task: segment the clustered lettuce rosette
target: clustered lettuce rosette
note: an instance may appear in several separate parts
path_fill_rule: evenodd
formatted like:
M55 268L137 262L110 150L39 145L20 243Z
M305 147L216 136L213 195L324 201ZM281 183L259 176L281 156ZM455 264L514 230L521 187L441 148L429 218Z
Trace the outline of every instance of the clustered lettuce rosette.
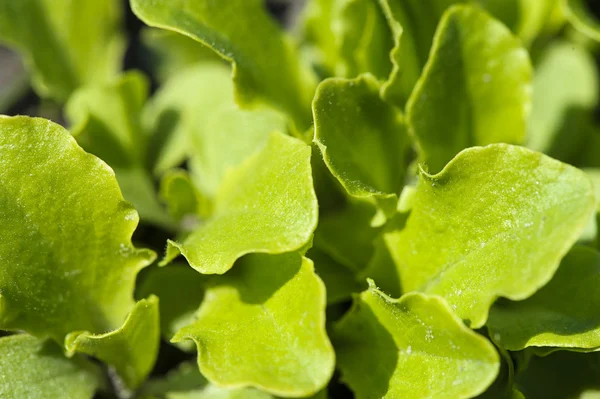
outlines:
M596 220L600 185L600 125L594 120L598 111L600 26L585 0L309 0L293 28L285 29L267 13L263 0L130 0L131 10L146 25L139 36L150 67L146 72L121 68L127 42L119 0L0 0L0 41L22 54L34 92L63 115L62 124L30 116L0 116L0 398L268 399L273 398L591 398L600 395L600 242ZM167 362L167 353L177 353L178 362Z

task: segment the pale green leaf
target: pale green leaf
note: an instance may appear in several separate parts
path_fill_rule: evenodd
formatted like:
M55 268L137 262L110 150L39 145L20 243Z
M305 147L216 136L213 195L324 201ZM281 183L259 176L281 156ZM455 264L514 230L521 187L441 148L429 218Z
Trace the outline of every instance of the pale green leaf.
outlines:
M578 132L573 129L573 119L580 117L582 112L588 112L597 105L599 96L598 89L599 80L594 58L584 49L579 46L563 41L557 41L545 48L536 68L533 86L533 106L528 125L527 146L537 151L559 155L565 152L564 147L572 145Z
M195 229L199 221L197 217L204 218L210 216L212 209L212 202L200 193L195 187L189 177L187 171L177 169L173 169L166 172L161 180L160 187L160 194L161 198L165 203L170 215L176 220L180 222L180 229L186 231Z
M158 201L151 175L145 168L148 161L146 157L148 144L148 138L141 127L141 113L148 96L149 83L146 77L138 72L130 72L122 75L119 79L106 83L84 86L74 92L67 104L65 110L66 116L72 125L71 130L79 144L87 151L97 156L109 164L114 170L125 199L131 201L143 220L173 230L173 222Z
M419 77L422 69L427 61L437 25L445 10L452 5L463 1L459 0L379 0L394 39L394 47L390 55L393 63L393 68L388 80L382 87L382 93L384 98L399 107L403 108Z
M389 57L389 53L393 46L393 40L383 14L377 0L309 0L306 5L300 23L300 33L304 55L310 59L322 76L329 77L333 76L349 78L354 78L360 74L369 72L381 79L386 79L390 72L392 65Z
M215 197L225 177L230 170L238 166L250 156L263 148L268 141L271 133L276 132L283 133L287 132L287 121L281 113L266 109L249 111L239 109L236 104L224 104L210 115L207 114L204 120L195 119L195 128L190 138L190 165L191 177L201 192L211 198Z
M308 0L302 12L299 23L299 36L301 36L303 55L314 63L317 70L324 76L333 76L339 57L336 41L336 36L333 32L334 15L333 8L337 0Z
M169 241L165 262L170 261L180 253L184 255L192 267L204 274L223 274L232 267L235 260L245 254L257 252L272 253L280 253L298 250L309 241L317 223L317 202L312 183L310 163L311 149L299 140L278 133L271 135L268 142L263 150L249 158L227 176L220 189L215 201L214 216L203 224L181 243Z
M296 49L277 24L268 15L261 0L229 0L225 3L208 0L130 0L134 13L147 24L185 34L211 48L225 59L231 62L233 67L233 77L237 101L243 105L251 105L257 102L264 102L291 115L300 130L310 123L309 105L314 92L315 80L310 70L300 62Z
M172 77L179 74L185 69L201 62L212 61L220 61L221 59L209 48L188 37L175 32L160 29L150 28L143 28L140 33L140 39L144 46L149 49L151 60L148 67L152 68L152 73L161 83L165 83Z
M519 143L525 140L526 121L529 115L532 71L527 51L523 48L519 39L513 36L506 27L479 9L468 6L454 6L445 13L437 31L430 57L407 105L407 119L410 130L417 140L421 158L432 172L437 172L462 149L477 145L484 145L498 142Z
M0 338L0 397L4 398L33 399L90 399L94 396L94 392L106 384L98 367L82 357L78 356L68 359L64 357L60 348L53 342L40 340L26 334L19 334Z
M391 71L392 65L389 54L393 47L393 41L391 33L377 0L337 0L337 20L333 21L337 45L341 56L336 66L336 76L352 78L364 73L370 73L379 79L387 79Z
M517 24L512 29L522 40L525 44L530 45L547 26L551 21L552 15L560 0L519 0L516 12L519 16ZM487 0L477 0L483 4ZM498 3L502 4L504 0L497 0Z
M550 282L530 298L518 302L500 301L491 308L488 322L488 326L496 342L509 350L516 351L531 346L590 349L600 347L600 322L596 310L600 305L600 254L590 248L576 247L563 259L557 272Z
M590 218L583 232L579 239L580 242L592 242L595 238L599 237L598 232L598 227L597 218L600 211L600 169L596 168L587 168L583 169L586 174L590 179L593 185L596 202L596 207L597 213L593 215Z
M160 299L159 305L160 313L160 330L163 337L168 341L182 328L190 324L196 319L195 314L204 298L206 278L188 266L175 264L168 267L150 269L138 287L135 295L139 298L155 295ZM183 349L188 351L194 347L188 342L182 342L177 345Z
M23 54L25 62L33 75L33 84L39 94L44 97L50 97L65 102L72 91L84 84L105 82L117 74L120 68L125 47L125 43L121 30L121 3L116 0L90 0L83 3L69 0L3 0L0 4L0 40L17 49Z
M211 281L194 323L178 332L173 341L193 338L199 349L198 361L201 372L212 382L223 387L256 387L275 394L292 397L306 396L315 393L326 385L333 371L334 363L334 353L325 331L325 287L314 272L312 262L295 253L279 255L256 254L243 257L230 272Z
M151 296L147 299L138 301L123 324L119 329L102 334L94 334L83 331L72 332L65 337L65 347L69 356L73 356L76 353L83 353L97 358L114 367L129 388L134 389L140 385L151 371L157 358L160 338L159 315L158 298Z
M525 299L550 280L557 268L561 259L578 238L595 209L595 203L591 182L582 171L525 148L503 144L465 149L438 174L432 176L422 171L413 202L413 207L404 230L388 233L386 239L400 271L403 289L407 292L416 290L443 296L462 319L469 320L474 328L484 326L489 308L498 295L515 300Z
M500 366L499 356L491 343L466 327L453 313L441 298L417 293L406 294L397 300L393 300L372 286L361 294L350 313L335 326L334 341L343 380L354 392L357 399L370 398L431 398L435 397L470 398L482 392L494 381Z
M313 103L313 109L315 124L315 143L319 146L326 164L332 173L352 196L363 198L374 196L383 197L398 193L402 188L405 169L405 155L408 139L403 119L396 109L382 101L379 96L379 85L371 75L363 75L355 80L329 79L319 85Z
M263 147L267 141L270 133L276 131L287 132L287 121L282 114L269 109L249 111L240 109L234 102L229 67L212 62L206 62L183 70L167 82L152 99L144 111L144 124L152 134L152 142L150 151L158 160L155 166L156 171L161 173L190 157L191 176L197 187L208 198L213 199L227 171Z
M589 8L588 0L560 0L568 20L578 31L597 41L600 41L600 22L596 16L592 12Z
M517 385L527 399L597 399L600 394L600 352L586 354L566 351L560 351L545 357L533 357L524 372L517 376Z
M59 342L71 331L82 330L99 333L118 328L133 306L132 292L137 272L152 261L156 255L151 251L136 249L131 243L131 236L138 223L138 216L134 209L123 199L112 170L95 156L84 152L66 130L50 121L25 117L0 117L0 183L3 188L0 197L0 217L4 227L0 233L0 325L2 329L23 330L39 336L50 336Z
M196 135L203 137L210 137L208 132L203 131L207 118L211 116L224 104L234 104L230 67L214 62L203 62L179 71L163 84L143 109L142 121L144 129L150 133L149 158L155 160L153 167L157 173L161 173L182 163L188 157L190 137Z
M142 73L135 71L125 73L117 79L107 82L85 86L77 90L70 98L65 109L66 116L70 122L72 132L82 147L115 167L127 167L133 165L143 164L146 150L146 141L140 123L139 116L148 96L150 82Z

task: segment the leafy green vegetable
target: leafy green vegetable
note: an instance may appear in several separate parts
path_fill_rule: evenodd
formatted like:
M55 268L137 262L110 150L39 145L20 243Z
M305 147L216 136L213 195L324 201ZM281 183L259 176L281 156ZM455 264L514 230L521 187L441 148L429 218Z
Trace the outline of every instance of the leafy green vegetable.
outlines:
M28 67L32 72L34 86L40 95L64 102L75 89L84 84L105 82L117 74L125 48L124 40L120 27L121 14L120 5L117 0L91 0L83 3L66 0L5 0L0 3L0 41L18 49L23 55Z
M393 69L382 89L383 98L400 107L404 107L414 87L429 56L430 49L439 20L446 9L453 4L459 3L461 0L429 0L425 3L421 0L400 1L396 0L379 0L393 35L395 44L390 56L393 63Z
M597 41L600 41L600 23L589 8L586 0L560 0L563 6L563 9L568 19L577 30Z
M159 337L159 324L158 301L157 297L151 297L138 302L121 327L117 330L102 334L91 334L87 332L72 332L65 338L65 347L71 356L75 353L84 353L95 357L113 366L122 377L127 385L131 388L136 388L142 383L153 367L158 353Z
M138 215L128 202L124 201L113 173L102 161L79 148L69 133L60 126L46 120L23 117L0 117L0 181L3 188L0 198L1 217L4 228L0 234L0 325L3 329L24 330L36 336L50 336L60 343L70 331L83 330L98 333L118 328L133 306L132 294L136 273L151 262L155 256L152 251L136 249L131 243L131 236L138 222Z
M343 379L352 389L358 399L375 397L386 398L415 398L438 397L468 398L484 391L497 375L499 367L499 358L492 344L466 327L452 312L446 303L440 298L417 293L406 294L398 300L392 300L372 285L356 301L352 310L335 328L334 342Z
M389 30L385 22L385 18L376 0L315 0L309 1L304 12L301 31L305 42L305 51L311 55L315 64L329 76L352 78L362 73L373 73L377 78L384 79L389 75L391 68L389 53L393 45Z
M192 267L204 274L223 274L232 267L236 259L245 254L257 252L282 253L299 249L308 242L316 226L317 220L317 201L312 185L312 177L310 171L310 148L296 139L277 133L271 135L269 141L264 149L251 157L229 174L220 189L215 202L214 216L201 226L182 242L169 241L165 262L172 260L180 253L184 255Z
M555 347L590 349L600 347L600 320L596 320L594 311L599 301L597 287L600 276L600 254L588 248L576 247L564 258L556 274L551 281L533 296L521 302L499 302L491 310L488 325L496 342L510 350L520 350L530 346Z
M158 201L150 174L145 168L148 138L141 125L141 112L148 96L149 84L146 77L135 71L122 76L119 80L98 86L94 85L82 87L73 94L66 106L66 114L72 125L72 133L83 148L106 161L114 170L125 199L133 203L143 219L170 229L173 223Z
M207 119L217 111L223 104L233 104L233 86L231 82L230 70L220 63L210 62L203 62L181 70L164 84L150 100L143 111L142 122L145 129L150 132L151 140L149 145L150 159L155 159L153 167L157 173L163 173L169 169L177 166L183 162L189 154L189 145L192 136L206 137L209 135L203 131Z
M271 110L249 111L240 110L235 104L225 104L205 119L205 126L197 134L192 136L190 144L192 151L190 162L190 167L193 179L202 192L211 197L215 196L229 171L238 166L251 155L259 151L268 143L270 133L279 132L283 133L287 131L287 123L282 114Z
M587 0L162 0L98 1L0 0L0 42L14 49L0 52L16 56L0 64L0 111L47 118L0 117L0 398L272 399L294 397L318 399L375 398L589 398L599 396L597 355L600 345L598 306L600 151L598 29L595 6ZM32 74L33 91L27 91L26 74ZM152 26L140 29L136 16ZM123 4L133 8L123 19Z
M336 304L350 299L352 294L363 290L367 285L358 279L355 271L344 265L338 262L326 252L314 246L307 252L306 256L313 261L316 273L326 285L327 304Z
M600 374L600 353L585 354L565 351L560 351L545 357L533 357L524 372L517 376L517 385L527 398L538 399L558 399L569 398L592 399L597 397L600 392L599 378Z
M211 381L225 387L255 386L278 395L297 397L310 395L322 389L332 375L334 364L334 354L324 329L325 287L314 272L312 262L295 254L272 255L258 254L243 257L230 272L219 278L215 278L206 289L205 299L198 312L196 321L178 332L174 338L176 342L187 338L195 340L199 350L198 360L201 372Z
M581 114L589 111L598 104L598 76L593 58L586 50L567 42L556 42L546 48L537 66L533 87L533 105L528 127L528 147L538 151L542 151L558 156L566 154L565 148L573 145L579 132L573 127L577 127L577 119L581 118Z
M152 28L146 28L141 31L140 38L143 43L151 53L153 74L163 83L166 83L169 79L181 73L181 71L198 63L209 61L216 61L220 59L213 51L194 40L188 37L175 32Z
M374 250L373 242L380 229L371 227L371 222L376 214L376 207L366 201L349 201L345 206L333 212L329 212L320 219L314 238L314 246L324 251L339 263L356 272L364 269L373 255Z
M394 194L399 192L404 178L405 151L407 139L406 129L401 115L392 107L383 102L379 96L379 86L372 76L365 75L353 80L329 79L319 85L313 104L315 124L315 141L322 153L325 163L334 175L351 195L361 198Z
M390 232L386 238L399 269L404 292L417 290L445 297L457 314L477 329L486 323L489 306L500 295L517 301L526 298L550 280L562 258L581 233L588 219L596 209L591 183L583 172L525 148L501 144L477 147L463 151L437 175L421 174L413 202L413 207L404 230Z
M160 187L160 196L165 203L171 216L181 224L181 229L188 230L186 223L197 224L196 215L205 218L209 216L212 211L210 201L197 191L186 172L182 170L173 169L166 172L163 176Z
M164 339L169 340L182 328L190 324L196 319L195 315L205 295L206 278L187 266L174 264L164 268L151 269L146 277L138 287L137 297L146 297L152 294L157 296L160 300L159 304L160 314L160 330ZM190 350L192 346L187 342L181 342L178 346L183 349Z
M524 142L530 99L530 84L532 72L528 55L518 39L511 34L506 27L475 7L455 6L447 11L439 25L428 62L407 104L407 119L410 130L417 140L421 158L432 172L437 172L461 150L473 146L501 142L516 144Z
M42 398L91 399L97 389L105 385L104 381L97 366L82 357L78 356L68 359L63 356L59 347L51 341L43 341L26 334L18 334L0 338L0 396L4 398Z
M188 0L131 0L132 9L140 19L152 26L164 28L185 34L211 48L226 60L232 63L236 97L240 104L249 105L259 101L263 101L290 114L300 129L310 121L307 107L313 94L315 83L311 72L303 65L290 41L264 11L260 0L231 0L225 3L219 3L209 0L194 1ZM235 18L241 14L245 18Z

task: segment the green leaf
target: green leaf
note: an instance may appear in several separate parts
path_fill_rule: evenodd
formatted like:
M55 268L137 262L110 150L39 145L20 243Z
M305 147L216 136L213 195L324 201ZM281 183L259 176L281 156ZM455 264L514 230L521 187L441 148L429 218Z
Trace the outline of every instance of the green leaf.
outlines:
M461 2L461 0L410 0L406 1L394 0L379 0L395 42L390 56L393 63L393 68L388 80L382 87L382 94L385 99L398 107L403 108L419 77L422 69L428 58L435 31L439 21L446 9L453 4Z
M358 274L358 278L363 280L369 278L373 280L377 284L378 288L390 296L398 297L402 294L401 279L398 273L398 269L388 248L383 235L378 235L374 241L374 252L365 269Z
M223 388L209 383L199 372L196 364L183 363L179 368L170 373L163 379L152 381L144 388L143 393L149 394L160 395L166 399L274 399L273 395L251 388ZM310 397L316 399L327 399L322 390L321 393Z
M325 213L320 219L314 237L314 246L324 251L337 261L351 270L357 272L365 268L373 255L374 249L373 242L380 229L373 228L370 224L377 211L374 205L364 201L349 201L348 203L334 211Z
M206 119L202 120L196 119L196 126L204 126L200 128L196 128L190 138L190 168L192 178L201 192L211 198L215 197L228 172L239 165L253 154L262 149L267 143L271 133L276 132L283 133L287 132L287 121L281 113L266 109L250 111L241 110L234 103L224 104L211 115L207 115Z
M310 123L309 105L314 92L315 80L308 68L301 64L295 48L276 23L265 13L262 0L230 0L225 3L219 3L209 0L131 0L132 9L139 18L149 25L175 31L186 35L211 48L221 56L232 63L236 98L241 105L252 105L258 102L264 102L291 115L300 130Z
M406 294L397 300L391 299L374 287L371 282L371 287L360 295L349 314L335 326L334 342L343 380L354 392L357 399L368 398L426 398L437 397L470 398L482 392L494 381L500 366L499 356L489 341L470 330L451 311L446 303L440 298L417 293Z
M20 334L0 338L0 397L7 398L87 399L91 399L97 389L105 385L99 368L82 357L78 356L68 359L63 356L59 346L50 341L43 341L26 334Z
M314 272L312 262L295 253L279 255L256 254L247 256L239 260L235 268L225 275L213 279L193 324L180 330L173 340L194 339L199 349L198 361L201 372L212 382L222 387L238 387L253 386L278 395L295 397L311 395L325 386L332 374L334 365L334 353L325 331L325 287Z
M535 39L552 23L552 14L558 6L558 0L477 0L472 2L482 7L493 16L501 21L517 35L521 38L525 45L530 46Z
M600 22L596 16L592 12L589 8L587 0L560 0L568 20L578 31L595 40L600 42Z
M142 282L138 285L136 297L141 298L151 295L156 295L160 300L159 304L160 314L160 330L164 338L168 341L182 328L192 323L196 319L195 315L205 295L206 278L186 265L171 265L167 267L150 269ZM187 342L182 342L177 345L187 351L194 347Z
M493 306L490 312L488 326L496 342L509 350L516 351L532 346L590 349L600 347L600 321L595 310L600 304L600 292L597 288L600 283L600 254L591 249L583 247L575 247L563 260L556 274L550 282L530 298L518 302L500 301Z
M103 159L110 165L121 168L144 164L146 141L140 123L139 116L148 96L150 82L142 73L135 71L126 73L113 81L90 85L81 88L73 94L66 105L65 113L71 125L73 134L84 149Z
M402 187L405 169L405 152L408 140L402 116L391 106L383 102L379 96L379 85L371 75L364 75L354 80L336 79L328 79L319 85L313 104L315 124L315 143L319 146L326 164L332 173L344 187L350 195L362 198L374 196L385 197L399 192Z
M180 73L185 69L199 63L209 61L222 61L213 51L194 40L188 37L175 32L152 28L143 28L140 33L140 39L144 46L149 50L150 54L151 60L148 64L152 71L152 75L156 77L160 82L164 84L172 77Z
M299 140L280 134L272 134L265 148L260 152L247 159L244 163L230 173L223 183L215 201L214 216L202 225L181 243L169 241L165 263L175 258L179 253L183 254L193 268L204 274L223 274L232 267L235 260L245 254L257 252L272 253L280 253L298 250L309 241L317 223L317 202L312 183L310 163L310 148Z
M573 127L576 123L575 119L594 108L598 103L598 88L599 80L594 58L584 48L565 41L557 41L545 48L537 67L533 87L533 106L529 121L527 146L535 150L558 156L565 153L565 147L573 144L574 138L578 133Z
M519 0L516 5L516 13L519 14L518 23L512 30L519 36L526 45L531 45L534 40L547 26L551 21L552 15L560 0ZM479 0L479 2L484 3L490 0ZM496 1L502 6L503 0Z
M145 168L148 143L148 138L141 126L141 112L148 96L149 82L145 76L137 72L128 72L117 80L107 83L85 86L77 90L71 97L66 106L66 115L72 126L71 130L80 145L87 151L101 158L113 168L125 199L133 203L143 220L169 229L173 229L173 222L158 201L152 178Z
M337 39L336 41L341 55L336 67L336 75L349 78L353 78L364 73L370 73L379 79L385 80L389 76L392 66L389 55L393 47L393 41L383 13L376 0L339 0L336 8L337 14L337 20L332 21Z
M472 327L477 328L485 324L490 306L499 295L515 300L525 299L550 280L562 258L578 238L596 206L591 183L582 171L525 148L502 144L465 149L436 176L422 172L413 201L413 207L404 230L388 233L386 239L399 268L404 292L419 291L443 296L461 318L469 320Z
M187 157L189 153L189 144L191 135L208 136L208 133L195 133L199 129L203 129L206 119L211 116L224 104L234 104L230 69L220 63L212 62L206 62L191 66L178 72L163 84L143 109L142 122L145 129L150 135L149 153L147 158L155 160L152 166L156 172L160 174L182 163Z
M167 393L171 392L175 393L200 390L209 383L200 373L196 362L183 362L176 368L170 371L165 375L158 378L149 380L140 390L140 394L159 396L159 397ZM187 267L187 269L196 274L197 273ZM164 268L163 270L167 270L171 268Z
M72 332L65 337L65 346L68 355L72 356L76 353L83 353L97 358L114 367L129 388L134 389L140 385L151 371L157 358L160 338L159 315L158 298L152 296L147 299L139 300L123 324L119 329L103 334L93 334L83 331Z
M326 285L327 304L336 304L350 299L353 293L358 293L365 289L366 284L357 279L356 274L353 270L338 262L324 251L314 247L307 252L306 256L313 261L316 273Z
M577 399L592 399L597 398L600 392L600 352L586 354L566 351L560 351L545 357L533 357L530 361L528 366L523 373L517 376L517 385L527 399Z
M212 211L212 203L200 193L196 190L188 175L186 170L173 170L166 171L161 180L160 189L160 194L161 198L165 203L171 216L176 220L180 222L180 229L185 230L194 230L198 222L196 214L201 218L207 218ZM188 224L191 225L192 229L188 228Z
M136 273L154 260L155 255L152 251L136 249L131 243L131 236L138 223L138 216L130 204L124 201L113 173L107 165L94 156L84 152L66 130L50 121L25 117L0 117L0 184L3 188L0 197L1 220L4 227L0 233L0 329L23 330L38 336L50 336L60 343L70 331L81 330L99 333L118 328L134 305L132 294Z
M81 3L68 0L4 0L0 5L0 41L18 50L23 54L27 67L32 71L34 88L42 97L49 97L62 102L79 86L89 83L100 83L108 80L118 73L125 48L125 42L120 28L121 20L121 3L116 0L92 0Z
M407 120L411 131L417 139L421 158L432 172L437 172L463 148L499 142L518 143L524 141L530 98L532 70L527 52L522 46L520 40L512 35L505 26L475 7L463 6L454 6L446 12L438 28L429 60L407 104Z
M303 54L315 64L315 68L325 76L331 76L335 75L335 71L339 56L336 36L333 31L334 19L334 5L338 0L307 0L301 15L299 23L299 36L301 37Z
M590 242L594 241L594 239L599 237L598 233L598 229L597 218L600 211L600 169L596 168L585 168L584 171L591 181L594 189L594 194L596 201L596 208L597 212L590 218L582 234L579 239L580 242Z
M301 33L303 40L303 51L311 58L323 75L351 78L363 73L372 73L378 78L385 79L389 74L392 66L389 57L389 53L394 45L383 14L376 0L313 0L307 2L301 23Z

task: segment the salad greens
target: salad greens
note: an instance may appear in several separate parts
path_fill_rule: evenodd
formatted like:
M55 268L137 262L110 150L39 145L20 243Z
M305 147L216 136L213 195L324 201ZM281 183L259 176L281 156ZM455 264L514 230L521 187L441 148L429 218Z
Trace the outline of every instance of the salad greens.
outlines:
M590 398L600 395L600 228L600 126L598 122L600 21L590 0L309 0L291 25L276 21L262 0L130 0L124 9L117 0L0 0L0 42L21 54L39 103L21 110L15 98L3 98L0 125L0 398L276 399L523 398ZM122 61L128 45L142 55L137 69ZM135 16L147 25L132 39L125 28Z

